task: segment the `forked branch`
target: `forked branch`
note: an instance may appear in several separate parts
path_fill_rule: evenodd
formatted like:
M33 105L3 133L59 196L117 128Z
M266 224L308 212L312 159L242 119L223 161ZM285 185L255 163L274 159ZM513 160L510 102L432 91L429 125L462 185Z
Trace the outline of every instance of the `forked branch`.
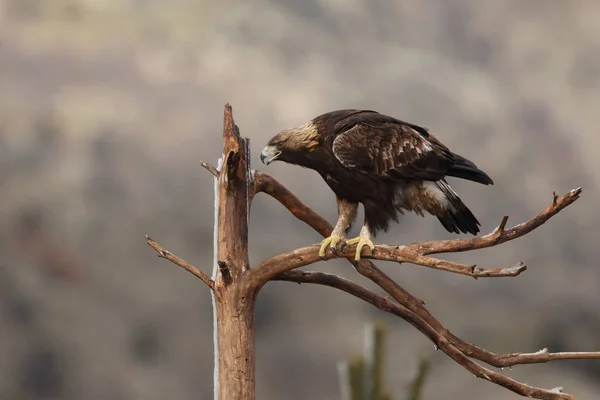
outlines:
M412 325L421 330L427 330L424 326L427 322L405 307L398 303L393 301L387 296L383 296L349 280L335 275L317 271L311 271L291 270L277 275L273 280L301 283L310 283L332 287L348 293L369 303L383 311L402 317L411 314L410 318L415 321L419 318L418 323ZM551 361L562 360L587 359L600 359L600 352L563 352L551 353L547 348L531 353L510 353L500 354L486 351L487 356L480 356L481 349L454 336L448 338L461 352L497 368L504 368L518 365L546 363ZM450 333L447 329L445 333Z
M475 375L500 385L523 396L541 399L573 399L571 395L562 392L560 388L545 390L524 384L475 363L470 358L477 359L496 367L504 367L521 364L546 362L554 360L600 358L599 352L550 353L545 349L535 353L496 354L464 341L453 334L431 315L423 303L396 283L369 261L364 259L356 265L357 271L377 284L389 294L395 301L390 300L348 280L333 275L316 272L305 272L293 269L319 261L316 250L319 246L315 245L276 256L262 262L252 271L263 278L320 284L338 288L362 299L385 311L398 315L413 325L455 361ZM377 246L372 258L377 259L411 263L472 276L516 276L527 268L521 263L509 268L482 269L430 257L426 254L461 251L491 247L527 234L577 199L582 191L578 188L561 197L555 195L551 205L529 221L506 230L507 216L494 232L481 238L438 241L411 244L406 246ZM333 227L269 175L255 171L254 193L265 192L279 201L295 216L312 227L326 238ZM337 253L339 257L344 257L351 261L353 250L349 248ZM335 258L332 253L326 258Z
M500 268L483 268L439 259L426 256L429 254L465 251L490 247L518 238L530 232L544 223L578 198L581 192L581 187L571 191L559 198L555 195L553 203L547 208L526 222L505 231L505 227L508 217L504 217L500 225L491 233L480 238L445 240L417 243L402 246L376 245L374 254L369 254L368 249L364 249L362 257L388 261L403 262L470 276L475 278L484 277L514 277L525 271L527 267L522 263L518 263L512 266ZM272 177L258 171L254 171L254 193L265 192L279 201L295 216L310 226L325 237L331 233L332 227L329 223L302 202ZM311 264L320 260L316 255L314 248L319 245L315 245L295 250L291 252L275 256L260 263L257 268L264 277L271 277L281 272ZM329 253L325 258L351 258L355 250L355 245L347 247L335 254Z
M435 258L432 254L467 251L495 246L528 234L576 200L581 195L581 187L559 197L555 194L552 204L527 222L506 229L508 217L504 217L501 223L492 233L478 238L432 241L399 246L377 245L372 256L366 248L359 263L354 263L354 244L335 254L328 252L325 258L346 258L358 272L376 284L390 296L384 296L346 279L326 273L301 271L296 268L321 261L318 255L319 245L308 246L269 258L250 269L247 260L247 211L255 194L261 192L267 193L281 203L295 216L325 237L330 235L332 226L269 175L248 169L248 140L240 137L231 113L231 107L225 106L223 165L222 172L204 161L200 164L217 178L220 228L217 243L217 265L228 273L217 275L217 283L197 268L171 253L146 235L146 241L161 257L167 259L196 276L212 289L222 307L217 310L220 334L228 334L226 343L243 343L240 348L222 345L221 350L228 354L219 356L219 376L232 387L232 393L245 393L253 399L253 337L252 329L253 301L260 287L270 280L280 280L325 285L339 289L370 303L382 310L401 317L415 327L455 361L477 377L493 382L523 396L540 399L565 400L574 399L571 395L562 392L559 388L548 390L532 387L478 364L474 359L495 367L503 367L565 359L600 359L600 352L580 352L551 353L546 349L533 353L496 354L460 339L447 329L431 314L422 301L404 289L366 258L413 264L474 277L515 277L527 269L523 262L507 267L484 268ZM242 339L235 321L247 321L243 331L247 333ZM224 382L220 393L222 398L231 398ZM238 373L246 378L247 384L239 385ZM240 357L246 361L242 369L236 364ZM232 318L244 314L244 319ZM237 309L244 304L243 311Z
M274 280L287 281L301 283L310 283L328 286L341 290L365 301L384 311L401 317L420 331L455 361L478 377L501 385L523 396L541 399L574 399L570 394L562 393L559 389L545 390L527 385L490 370L468 359L466 349L471 348L475 352L476 346L459 340L455 342L433 327L415 313L402 305L395 302L384 296L377 294L362 286L338 276L321 272L293 270L284 272L276 276ZM543 363L555 360L576 359L600 359L600 352L576 352L550 353L546 348L535 353L517 353L501 354L489 353L493 357L494 363L491 359L485 360L488 364L500 367L508 367L522 364Z
M548 207L526 222L517 225L509 229L504 229L508 220L508 216L504 217L500 224L494 231L487 235L477 238L431 241L411 244L406 246L424 255L454 252L462 252L491 247L498 245L523 236L529 233L542 225L552 217L577 200L580 196L583 188L579 187L570 191L564 195L560 197L553 192L553 201Z

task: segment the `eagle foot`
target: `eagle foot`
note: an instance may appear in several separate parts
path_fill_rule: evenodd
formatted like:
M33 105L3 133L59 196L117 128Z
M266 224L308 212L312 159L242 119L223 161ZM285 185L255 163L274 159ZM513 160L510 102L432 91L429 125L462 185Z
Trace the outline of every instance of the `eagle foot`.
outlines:
M337 248L338 244L345 242L345 237L332 235L332 236L326 238L321 242L321 246L319 252L319 257L323 259L325 258L325 254L328 246L331 252L337 256Z
M354 238L347 241L346 244L347 245L357 244L355 256L355 262L356 262L360 261L362 248L365 246L369 247L371 251L371 255L373 255L375 251L375 247L373 243L369 237L364 236L360 236L355 238Z

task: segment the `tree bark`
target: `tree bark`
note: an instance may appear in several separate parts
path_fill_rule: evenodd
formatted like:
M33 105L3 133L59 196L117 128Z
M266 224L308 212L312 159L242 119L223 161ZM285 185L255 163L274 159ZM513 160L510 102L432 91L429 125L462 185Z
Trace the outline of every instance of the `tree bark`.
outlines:
M248 139L240 137L238 129L233 120L231 108L228 104L225 108L223 139L224 143L222 161L217 183L215 198L217 211L215 228L216 232L216 264L214 270L214 309L216 325L215 346L215 397L219 400L239 399L244 400L251 400L255 399L254 348L254 305L259 286L248 279L249 260L248 255L248 231L249 189L251 182L248 143Z
M254 319L255 291L242 282L236 282L226 287L218 285L215 291L215 310L217 314L217 363L219 384L217 391L219 400L237 399L250 400L255 399L255 378L254 365L255 361L254 344Z

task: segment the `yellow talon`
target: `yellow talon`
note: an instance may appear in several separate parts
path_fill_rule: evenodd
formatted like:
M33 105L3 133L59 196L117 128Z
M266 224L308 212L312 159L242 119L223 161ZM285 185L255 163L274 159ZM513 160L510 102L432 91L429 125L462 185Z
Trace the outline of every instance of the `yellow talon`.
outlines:
M365 246L369 247L371 251L371 255L373 255L375 250L375 247L373 243L370 239L369 237L360 236L355 238L351 239L346 242L347 245L357 244L355 256L355 260L356 262L360 261L362 248Z
M324 259L327 247L329 247L332 252L336 255L337 255L337 245L345 240L345 238L340 236L335 236L333 235L327 238L326 238L321 242L321 246L319 252L319 256Z

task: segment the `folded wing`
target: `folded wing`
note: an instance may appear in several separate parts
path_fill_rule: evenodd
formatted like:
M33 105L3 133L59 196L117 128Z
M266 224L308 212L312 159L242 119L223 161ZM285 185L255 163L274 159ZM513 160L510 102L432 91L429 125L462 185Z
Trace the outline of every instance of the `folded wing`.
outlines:
M435 181L443 178L454 164L455 160L453 153L430 134L424 128L397 120L375 112L365 111L350 115L335 126L336 136L333 142L333 152L337 159L346 167L370 174L392 179L410 179Z

